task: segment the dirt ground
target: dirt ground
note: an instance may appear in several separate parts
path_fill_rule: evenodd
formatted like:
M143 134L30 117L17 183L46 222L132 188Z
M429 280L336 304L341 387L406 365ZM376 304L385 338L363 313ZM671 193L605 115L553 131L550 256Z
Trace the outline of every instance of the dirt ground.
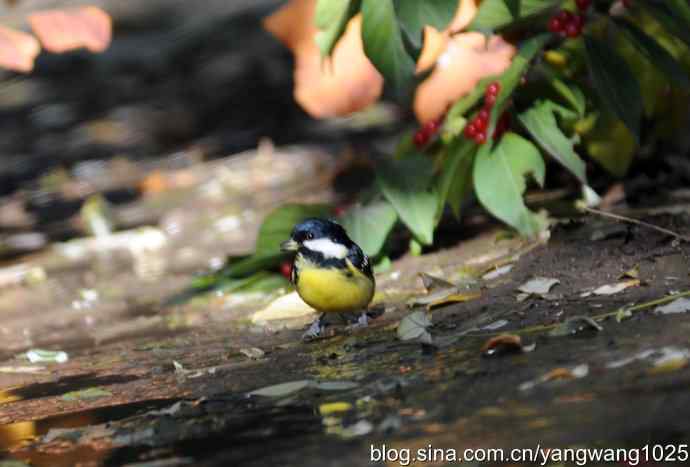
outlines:
M265 332L241 321L204 318L189 328L159 336L128 337L120 341L71 351L69 363L47 365L41 374L0 374L4 389L0 415L0 437L10 457L41 466L100 465L366 465L373 446L415 450L429 446L446 449L536 447L633 447L687 443L689 429L687 392L690 318L684 313L663 315L647 304L688 290L689 246L649 229L587 218L556 227L548 243L527 247L516 240L500 240L494 230L434 254L401 259L379 279L383 290L412 287L412 282L395 272L428 271L448 278L458 270L485 270L488 264L514 264L511 270L495 278L475 279L470 288L481 291L480 299L434 308L430 331L435 345L403 342L396 337L395 324L413 310L391 298L384 314L365 329L310 343L300 342L300 329ZM537 344L531 352L505 350L488 357L481 347L492 335L519 333L525 345ZM596 317L602 329L583 329L566 336L550 336L553 326L575 316ZM517 297L517 288L537 276L561 281L544 296ZM632 268L639 272L639 284L610 295L582 295L600 286L632 279L619 279ZM690 233L690 217L682 215L660 215L647 220L683 233ZM249 395L252 390L293 381L283 394ZM256 346L266 353L253 360L240 351ZM64 395L89 388L100 391L71 399ZM615 319L616 310L632 309L630 316ZM0 363L3 367L21 364L18 357ZM503 324L499 330L491 329L491 323ZM334 383L322 388L314 381ZM185 369L176 371L173 360Z

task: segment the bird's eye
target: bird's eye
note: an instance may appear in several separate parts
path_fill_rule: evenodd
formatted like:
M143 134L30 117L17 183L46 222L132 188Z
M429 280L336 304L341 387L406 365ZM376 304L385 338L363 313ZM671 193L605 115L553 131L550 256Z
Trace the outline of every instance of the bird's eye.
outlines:
M314 238L314 234L310 232L306 235L307 240L312 240Z

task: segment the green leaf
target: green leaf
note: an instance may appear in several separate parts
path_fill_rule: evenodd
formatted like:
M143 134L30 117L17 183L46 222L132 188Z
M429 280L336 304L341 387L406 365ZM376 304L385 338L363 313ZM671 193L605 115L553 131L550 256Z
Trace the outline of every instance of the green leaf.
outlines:
M670 33L674 35L690 46L690 9L686 3L682 3L687 0L665 0L661 1L653 0L636 0L635 5L639 5L650 14Z
M526 71L532 60L543 48L550 39L550 34L541 34L525 41L512 61L511 65L501 76L494 80L499 82L501 87L495 103L490 114L489 124L487 130L487 135L493 135L495 128L496 122L507 106L511 99L512 94L515 88L519 85L521 78ZM488 146L492 146L489 142Z
M286 204L274 210L266 216L259 230L254 254L231 264L219 273L226 277L242 277L247 276L259 270L272 268L289 256L280 251L280 243L288 239L294 226L305 219L311 217L327 217L330 213L330 206L323 205Z
M577 114L580 118L584 117L586 109L586 99L584 94L580 88L573 83L564 81L549 67L541 67L541 71L546 75L546 79L554 90Z
M429 190L429 183L433 174L432 162L420 154L411 154L403 159L382 164L377 174L377 183L385 197L394 207L401 219L421 244L428 245L433 244L433 235L437 206L437 195Z
M596 125L593 130L587 133L584 138L584 146L590 156L614 176L623 177L631 165L637 146L633 135L621 121L605 111L596 120Z
M591 36L585 34L584 38L587 61L594 87L605 106L620 119L639 141L639 131L643 108L640 87L636 77L631 71L625 60L612 50L610 46Z
M345 31L349 20L359 11L360 5L360 0L318 0L315 15L315 22L318 32L315 39L323 57L329 56L333 50L338 41Z
M540 101L531 108L518 116L520 121L541 147L574 175L583 184L587 185L585 164L581 159L573 150L573 142L567 138L559 127L554 114L554 110L555 104L550 101Z
M362 0L362 6L361 10L363 15L362 34L365 54L396 92L399 98L404 98L409 95L415 78L415 62L407 52L392 0Z
M352 240L360 246L366 254L372 257L376 256L381 250L388 235L397 221L398 216L391 204L385 201L379 201L365 206L359 205L347 211L345 215L341 220L341 224L345 228Z
M473 173L476 194L482 205L493 215L511 226L527 237L535 237L544 227L544 222L541 218L526 207L522 198L526 188L525 176L530 175L542 186L544 181L545 171L544 162L537 148L527 140L509 131L504 135L497 146L492 151L488 145L483 145L477 154Z
M422 44L424 27L428 25L433 27L440 31L444 30L453 18L458 7L458 0L394 0L394 8L402 29L407 33L410 40L416 48L421 48Z
M622 18L619 18L614 21L626 34L630 38L632 43L639 52L652 64L670 80L679 86L686 89L690 88L690 80L688 74L680 63L678 63L671 53L659 44L657 41L630 22Z
M561 3L561 0L484 0L480 5L476 15L468 28L470 30L484 32L490 32L531 16L537 15L545 12L549 9Z
M437 223L440 219L444 206L447 200L456 218L460 218L460 207L462 201L471 189L472 166L477 146L474 142L463 138L456 138L448 147L448 152L444 161L440 177L439 184L438 208Z

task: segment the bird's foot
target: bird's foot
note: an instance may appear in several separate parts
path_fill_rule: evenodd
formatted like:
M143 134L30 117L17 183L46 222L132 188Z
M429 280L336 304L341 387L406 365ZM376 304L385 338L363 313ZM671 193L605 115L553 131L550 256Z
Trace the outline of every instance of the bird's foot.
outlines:
M307 330L302 336L302 340L306 342L314 340L323 336L326 326L326 325L323 321L323 315L313 322Z
M351 324L346 327L346 331L351 331L368 327L369 318L367 312L368 311L363 311L357 318L355 322Z

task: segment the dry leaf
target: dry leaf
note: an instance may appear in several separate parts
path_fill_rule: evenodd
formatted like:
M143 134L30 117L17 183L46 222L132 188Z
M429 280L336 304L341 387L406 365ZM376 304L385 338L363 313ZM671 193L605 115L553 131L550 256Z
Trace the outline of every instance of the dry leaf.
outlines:
M523 391L531 389L536 386L550 381L568 379L578 379L587 376L589 372L589 366L586 364L581 364L571 368L556 368L536 379L520 384L519 389Z
M518 288L518 291L528 294L533 295L538 295L542 296L548 294L551 289L556 285L561 282L557 279L553 278L535 277Z
M33 30L46 50L56 53L60 53L84 47L93 52L102 52L109 46L112 36L112 21L109 15L101 9L93 6L87 6L66 10L44 10L29 15L28 20Z
M628 288L640 285L640 280L636 279L611 284L604 285L595 289L592 293L595 295L612 295L620 292Z
M34 65L34 61L40 50L40 46L37 40L31 35L24 32L0 26L0 67L20 72L28 72L32 70Z
M654 311L659 314L669 314L684 313L690 311L690 299L686 298L679 298L665 305L656 307Z
M521 337L519 335L507 334L503 334L491 338L485 342L481 349L482 355L487 356L493 356L511 353L524 353L533 351L537 344L523 345Z
M397 328L397 337L402 341L418 341L422 343L431 344L432 338L427 330L432 324L427 313L419 311L416 311L404 317L400 322Z

